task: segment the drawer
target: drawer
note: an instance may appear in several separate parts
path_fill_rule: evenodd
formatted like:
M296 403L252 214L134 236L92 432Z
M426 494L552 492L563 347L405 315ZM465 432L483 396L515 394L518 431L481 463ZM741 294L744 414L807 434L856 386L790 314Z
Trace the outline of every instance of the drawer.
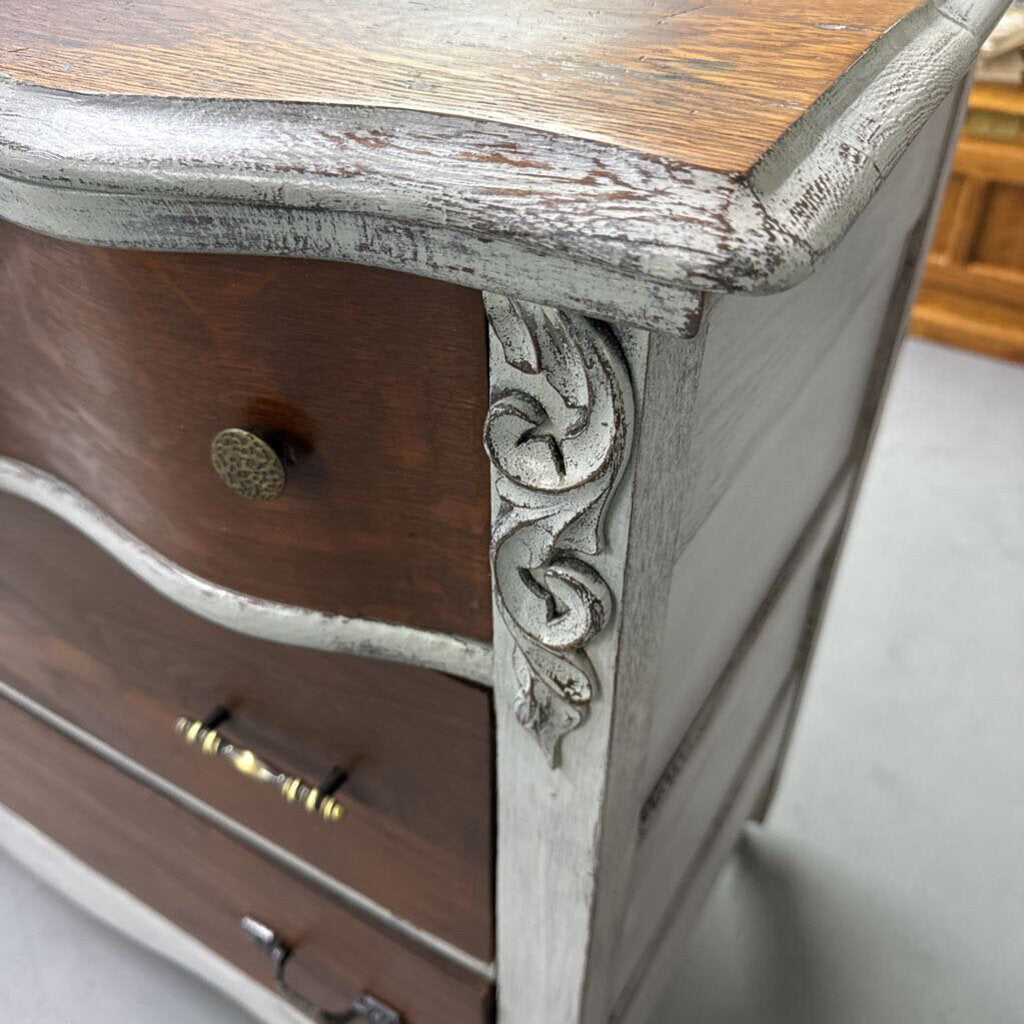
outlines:
M493 740L490 692L429 670L282 645L240 636L198 618L162 598L65 523L25 500L0 495L0 680L407 920L485 961L492 955ZM348 776L336 794L346 813L330 822L285 799L279 789L240 774L227 759L205 755L175 730L179 715L203 719L220 704L230 711L221 733L293 775L317 783L339 767Z
M0 453L47 470L82 492L142 540L194 573L247 594L348 616L394 621L486 640L492 631L489 574L489 471L481 440L487 399L485 318L480 294L457 286L363 266L283 258L137 253L65 243L0 222ZM225 486L211 468L210 440L224 428L254 429L277 441L291 463L283 495L272 501L247 501Z
M490 981L373 923L311 884L272 862L181 806L139 782L0 697L0 802L244 971L270 987L272 983L271 960L246 938L239 924L246 914L272 927L294 951L285 970L288 983L319 1004L333 1009L347 1007L365 991L402 1013L404 1024L480 1024L489 1019Z

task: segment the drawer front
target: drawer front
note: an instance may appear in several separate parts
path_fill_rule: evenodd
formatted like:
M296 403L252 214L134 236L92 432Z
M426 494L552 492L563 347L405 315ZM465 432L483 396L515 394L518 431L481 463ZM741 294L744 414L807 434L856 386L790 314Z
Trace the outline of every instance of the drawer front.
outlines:
M22 499L0 495L0 679L168 779L415 924L487 961L492 951L492 723L489 691L424 669L296 648L240 636L199 619L162 598L62 521ZM175 730L179 715L203 719L220 704L231 712L220 733L294 775L318 784L336 767L348 773L336 796L346 811L339 821L328 821L285 799L279 788L240 774L226 758L206 756Z
M239 923L246 914L272 927L294 950L285 979L307 997L332 1009L345 1008L366 991L401 1012L405 1024L481 1024L488 1019L490 983L374 924L162 795L140 783L0 697L0 801L70 850L75 856L106 875L256 979L272 987L271 961L245 937Z
M392 621L488 640L492 631L488 566L489 474L481 440L487 398L485 317L479 293L453 285L349 264L273 258L124 252L61 242L0 222L0 453L43 468L75 487L148 544L198 575L254 596L346 615ZM211 440L230 427L262 432L291 460L282 496L270 501L247 501L224 484L211 467Z

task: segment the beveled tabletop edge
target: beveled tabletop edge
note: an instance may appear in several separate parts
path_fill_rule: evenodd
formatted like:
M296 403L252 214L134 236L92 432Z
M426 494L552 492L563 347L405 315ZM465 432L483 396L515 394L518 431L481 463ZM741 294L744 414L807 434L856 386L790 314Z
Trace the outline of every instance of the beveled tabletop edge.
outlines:
M981 44L1005 7L1007 0L930 0L889 31L778 141L746 177L692 168L602 143L504 125L402 110L248 101L213 101L76 94L0 79L0 215L31 229L86 243L145 249L276 254L357 261L508 293L658 330L686 330L699 312L698 291L776 291L798 284L841 237L943 98L968 74Z

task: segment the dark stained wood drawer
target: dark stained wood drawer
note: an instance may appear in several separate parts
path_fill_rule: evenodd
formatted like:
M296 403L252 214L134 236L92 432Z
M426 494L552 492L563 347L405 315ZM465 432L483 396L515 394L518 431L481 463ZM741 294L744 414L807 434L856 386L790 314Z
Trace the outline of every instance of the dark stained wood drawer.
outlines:
M20 498L0 495L0 679L405 919L485 961L492 953L493 743L489 691L428 670L281 645L239 636L197 617L162 598L60 519ZM315 784L337 766L349 774L337 795L346 810L340 821L327 822L284 799L278 788L241 775L231 764L188 745L174 727L179 714L204 719L219 703L231 710L223 734Z
M287 968L287 981L304 995L329 1008L344 1008L366 991L401 1013L405 1024L483 1024L490 1019L490 981L368 921L315 886L284 869L169 799L142 784L0 697L0 801L253 977L272 987L271 961L245 937L239 922L248 914L272 927L295 950Z
M43 468L82 492L142 540L194 573L247 594L344 615L399 622L486 640L492 631L488 563L489 475L481 439L487 399L485 318L480 294L454 285L357 265L301 260L116 251L62 242L0 222L0 453ZM210 439L231 426L282 437L295 460L282 496L271 502L249 502L225 487L210 467Z

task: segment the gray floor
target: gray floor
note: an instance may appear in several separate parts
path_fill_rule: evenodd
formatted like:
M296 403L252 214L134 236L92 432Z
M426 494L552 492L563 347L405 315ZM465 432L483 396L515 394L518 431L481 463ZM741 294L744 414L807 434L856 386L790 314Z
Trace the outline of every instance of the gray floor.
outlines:
M679 956L679 972L656 1017L657 1024L1016 1024L1024 1021L1024 369L911 342L904 348L808 689L808 696L778 800L765 827L752 831L725 871L694 934ZM95 924L0 857L0 1020L5 1024L249 1024L248 1018L204 987Z

